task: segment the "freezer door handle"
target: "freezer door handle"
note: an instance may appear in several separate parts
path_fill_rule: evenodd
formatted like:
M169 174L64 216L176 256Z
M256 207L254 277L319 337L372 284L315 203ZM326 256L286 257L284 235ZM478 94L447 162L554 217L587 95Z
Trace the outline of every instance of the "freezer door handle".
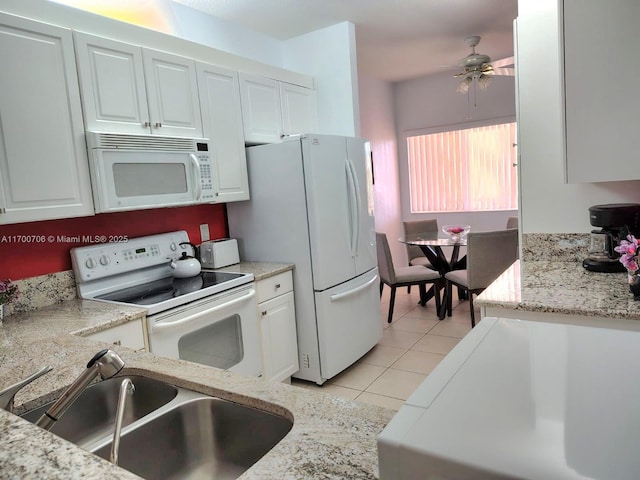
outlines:
M337 301L342 299L353 295L370 287L374 283L379 279L378 275L375 275L372 279L365 283L355 288L348 291L337 294L331 295L330 298L331 301Z

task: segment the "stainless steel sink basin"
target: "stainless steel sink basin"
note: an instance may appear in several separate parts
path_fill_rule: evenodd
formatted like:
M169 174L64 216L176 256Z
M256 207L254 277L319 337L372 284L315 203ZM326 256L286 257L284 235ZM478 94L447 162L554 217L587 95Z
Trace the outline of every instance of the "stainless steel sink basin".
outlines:
M199 393L141 376L127 376L108 379L87 388L53 427L52 432L105 459L109 459L115 424L116 409L120 385L124 378L131 378L136 391L127 398L124 410L124 426L120 439L118 465L146 479L235 479L268 452L291 430L293 423L288 418ZM33 423L49 408L50 403L21 416Z
M140 376L129 376L127 377L116 377L99 382L87 388L52 428L51 432L80 446L86 447L108 435L113 435L119 388L123 378L130 378L135 386L135 395L129 396L125 405L123 425L127 425L147 415L173 400L178 395L178 388L163 382ZM52 402L23 414L22 418L35 423L40 417L54 403Z
M119 465L124 468L146 479L200 479L204 478L235 479L274 447L292 429L292 422L283 417L216 398L207 397L190 400L123 434L120 442ZM111 445L107 444L92 453L108 460Z

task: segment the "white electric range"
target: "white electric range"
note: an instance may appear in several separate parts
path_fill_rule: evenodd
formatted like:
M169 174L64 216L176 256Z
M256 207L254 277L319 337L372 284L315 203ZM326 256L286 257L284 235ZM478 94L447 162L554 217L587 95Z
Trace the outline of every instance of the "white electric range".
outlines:
M260 375L261 371L254 278L253 274L204 270L198 275L187 278L175 278L169 262L179 258L183 252L192 253L192 245L185 230L129 239L125 242L104 243L71 249L71 256L79 297L104 302L139 306L147 310L147 327L151 352L166 357L187 360L254 376Z

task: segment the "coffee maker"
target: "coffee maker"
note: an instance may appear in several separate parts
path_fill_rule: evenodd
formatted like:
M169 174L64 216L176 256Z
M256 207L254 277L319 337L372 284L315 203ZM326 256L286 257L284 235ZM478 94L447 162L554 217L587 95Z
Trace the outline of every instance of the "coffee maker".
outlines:
M613 249L619 244L620 240L625 239L627 235L632 234L638 238L640 231L640 204L622 203L614 204L595 205L589 208L590 225L601 228L597 230L591 230L589 257L583 261L583 267L589 271L610 273L619 272L624 272L625 268L619 260L620 255Z

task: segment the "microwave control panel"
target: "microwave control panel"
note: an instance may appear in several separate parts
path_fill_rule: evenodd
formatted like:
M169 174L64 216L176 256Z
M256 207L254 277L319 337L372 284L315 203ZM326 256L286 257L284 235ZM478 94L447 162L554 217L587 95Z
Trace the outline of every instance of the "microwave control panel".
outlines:
M208 142L196 142L196 150L195 155L198 161L199 166L200 184L200 201L205 202L216 202L217 190L214 180L214 168L213 161Z

